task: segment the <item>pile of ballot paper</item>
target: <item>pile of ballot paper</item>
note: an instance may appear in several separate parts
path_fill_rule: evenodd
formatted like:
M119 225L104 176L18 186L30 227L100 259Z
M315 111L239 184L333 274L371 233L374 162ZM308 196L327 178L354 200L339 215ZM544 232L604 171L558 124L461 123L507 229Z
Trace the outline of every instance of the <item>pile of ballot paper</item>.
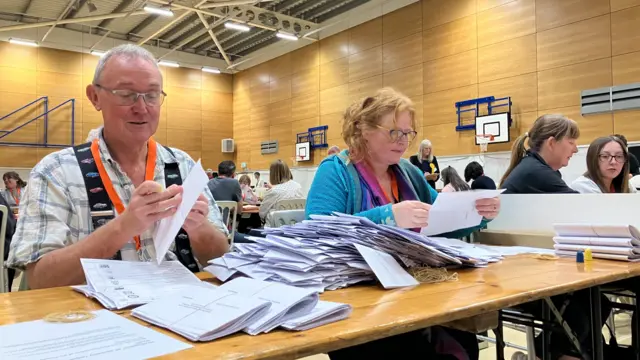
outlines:
M248 237L254 244L234 244L235 250L211 261L205 269L223 281L239 276L246 276L255 279L277 282L318 291L333 290L376 278L387 288L416 285L416 281L406 272L405 268L426 266L433 267L461 266L480 267L501 259L500 255L479 249L457 246L459 241L431 237L412 231L391 226L376 224L365 218L341 214L334 216L315 215L303 222L272 229L265 229L266 237Z
M628 261L636 261L640 260L640 232L636 227L629 225L597 224L555 224L554 228L556 235L553 239L556 254L560 256L575 256L578 251L583 251L589 248L594 258Z

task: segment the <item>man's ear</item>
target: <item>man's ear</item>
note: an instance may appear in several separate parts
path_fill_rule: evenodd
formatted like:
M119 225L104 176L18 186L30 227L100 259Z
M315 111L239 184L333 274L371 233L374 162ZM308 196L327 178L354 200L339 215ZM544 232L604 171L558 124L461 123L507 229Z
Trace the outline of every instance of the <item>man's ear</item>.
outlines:
M101 105L100 107L96 86L92 84L88 84L86 88L86 94L88 99L93 105L97 111L101 111Z

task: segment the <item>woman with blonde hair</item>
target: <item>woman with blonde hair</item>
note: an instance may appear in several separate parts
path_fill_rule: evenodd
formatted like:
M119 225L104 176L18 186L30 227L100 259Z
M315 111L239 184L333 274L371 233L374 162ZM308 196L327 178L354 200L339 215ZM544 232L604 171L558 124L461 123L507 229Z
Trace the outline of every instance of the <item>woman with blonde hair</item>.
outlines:
M572 156L578 151L576 142L580 135L578 124L574 121L562 115L554 114L539 117L528 132L517 138L513 144L510 165L501 180L499 187L506 189L505 193L577 193L563 181L559 170L567 166ZM529 146L525 148L525 142Z
M433 154L433 150L431 141L425 138L420 144L418 152L410 157L410 162L424 173L425 178L431 187L435 189L439 176L440 171L437 159Z
M438 194L426 181L421 171L402 157L411 142L417 136L414 105L409 98L391 89L386 88L379 91L374 95L353 103L344 113L342 137L349 148L334 156L325 158L319 166L310 189L306 205L306 216L317 214L327 215L338 212L364 217L378 224L385 224L417 230L428 225L430 208ZM331 359L380 358L435 358L435 349L441 349L440 354L467 354L461 359L477 359L478 349L474 334L446 330L437 327L431 329L430 339L421 330L330 353ZM500 205L499 199L483 199L476 203L477 212L488 220L497 217ZM463 237L474 231L477 227L440 235L448 237Z
M244 203L254 205L258 202L258 196L254 194L251 188L251 178L247 174L243 174L239 179L240 186L242 191L242 198Z
M279 201L284 200L303 198L304 196L301 185L293 180L292 174L287 164L280 160L275 160L270 166L269 180L272 186L270 190L266 192L260 207L259 213L261 218L264 221L268 220L268 215Z

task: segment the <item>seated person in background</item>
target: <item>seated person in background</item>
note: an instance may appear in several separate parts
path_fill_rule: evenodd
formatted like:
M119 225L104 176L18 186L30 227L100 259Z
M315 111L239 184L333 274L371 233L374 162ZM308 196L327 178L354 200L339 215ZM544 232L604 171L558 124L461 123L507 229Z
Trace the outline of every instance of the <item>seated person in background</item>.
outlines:
M256 178L256 183L255 187L258 188L265 188L270 189L272 185L271 186L268 182L260 180L261 175L259 172L255 172L254 174L255 180Z
M268 216L271 211L274 210L277 203L282 200L296 199L305 198L300 184L292 180L293 177L288 165L281 160L275 160L270 166L270 177L271 189L267 192L266 192L261 204L259 214L262 220L266 222Z
M11 209L7 202L1 194L0 197L0 205L4 205L8 210L4 243L4 253L3 260L6 261L8 257L10 250L11 241L15 231L16 220L11 211ZM11 268L7 269L8 281L8 291L11 291L11 289L16 270ZM2 221L2 214L0 214L0 221ZM5 284L0 284L0 289L3 285ZM2 269L0 266L0 272Z
M241 212L243 203L242 190L239 182L235 178L236 167L234 162L230 160L222 161L218 166L218 177L210 180L209 179L208 186L215 200L220 201L233 201L238 203L238 212Z
M207 177L210 179L214 178L213 177L213 170L209 168L206 171Z
M495 182L489 177L484 174L483 167L478 162L474 161L466 166L464 174L466 183L472 180L471 189L473 190L482 189L495 190L496 186Z
M20 204L22 193L27 184L24 180L22 180L18 173L13 171L9 171L11 172L7 172L3 175L3 179L5 187L3 194L2 194L10 207L9 211L13 208L18 208Z
M559 169L568 165L570 159L577 150L576 141L581 133L576 122L561 115L553 115L543 115L536 120L530 130L516 139L512 147L511 162L500 183L500 188L506 189L505 194L511 193L522 194L545 193L577 193L563 181ZM527 141L528 149L525 148L525 140Z
M340 148L338 146L334 145L335 146L330 147L328 151L327 156L335 155L336 154L340 153Z
M636 176L640 175L640 163L636 156L628 150L628 144L627 140L625 136L621 134L615 134L612 136L614 136L620 139L623 143L629 156L628 155L629 169L630 177Z
M436 182L438 181L440 172L437 158L433 155L432 144L430 140L424 139L420 144L418 153L410 157L410 162L421 170L430 186L434 189L436 189Z
M575 180L571 185L573 189L581 193L636 193L635 188L631 187L629 183L629 165L627 149L622 140L615 136L599 137L591 143L588 149L586 158L587 170L584 174Z
M156 253L153 238L158 221L173 215L182 200L182 186L175 184L189 174L195 163L185 152L159 145L151 138L158 126L161 106L164 100L163 79L153 54L141 47L127 44L110 49L98 62L92 84L87 86L86 93L93 106L102 113L104 128L93 142L66 149L47 155L32 170L29 183L22 197L23 212L19 218L8 261L8 267L24 270L30 288L42 288L82 284L85 280L80 258L111 259L130 261L156 261ZM166 260L179 260L192 271L198 271L198 264L206 264L208 260L221 256L228 250L227 233L210 191L207 187L190 211L179 235L166 256Z
M430 207L438 194L426 181L421 170L402 158L410 143L416 136L413 104L410 99L391 89L382 89L372 96L353 103L344 113L342 134L348 149L335 156L325 158L320 165L312 183L306 205L306 217L315 214L327 215L338 212L365 217L376 223L414 229L424 227L428 224ZM397 358L426 359L434 358L436 344L448 354L466 352L469 359L478 359L478 348L476 338L474 334L435 327L431 329L431 339L420 330L329 353L331 359L358 359L362 358L389 359ZM477 211L486 218L492 219L497 216L500 206L499 199L484 199L476 203ZM464 237L475 229L466 229L455 233L439 235L449 237ZM444 341L445 337L454 341Z
M242 192L242 196L243 202L248 204L255 205L258 201L258 197L254 193L251 187L251 180L249 176L245 174L239 178L239 182Z
M466 191L470 190L470 186L461 178L455 169L449 166L442 170L441 175L442 180L444 185L442 192L447 192Z

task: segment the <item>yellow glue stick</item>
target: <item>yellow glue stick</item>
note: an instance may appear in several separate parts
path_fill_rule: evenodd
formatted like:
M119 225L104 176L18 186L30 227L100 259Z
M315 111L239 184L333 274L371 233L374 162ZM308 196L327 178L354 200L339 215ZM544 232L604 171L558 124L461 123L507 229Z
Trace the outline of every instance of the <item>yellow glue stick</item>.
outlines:
M592 250L590 248L586 248L584 252L584 255L585 261L592 261L593 259L592 254Z

